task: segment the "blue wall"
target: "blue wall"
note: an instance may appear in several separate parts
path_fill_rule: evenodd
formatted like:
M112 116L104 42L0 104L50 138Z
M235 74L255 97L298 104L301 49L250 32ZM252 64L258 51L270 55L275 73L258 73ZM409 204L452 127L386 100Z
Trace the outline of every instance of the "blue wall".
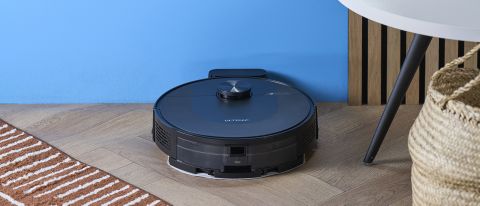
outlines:
M335 0L306 0L302 1L270 0L128 0L55 0L33 1L14 0L0 2L0 89L0 103L85 103L108 102L153 102L162 93L178 84L205 77L210 68L260 67L271 71L292 81L294 85L305 90L318 101L345 101L347 96L347 11Z

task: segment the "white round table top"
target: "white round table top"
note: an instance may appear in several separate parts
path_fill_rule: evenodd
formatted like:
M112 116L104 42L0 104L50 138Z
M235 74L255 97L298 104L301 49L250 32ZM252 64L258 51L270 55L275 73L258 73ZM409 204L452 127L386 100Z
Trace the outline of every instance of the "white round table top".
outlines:
M480 0L338 0L345 6L356 13L369 19L388 26L414 33L435 37L458 40L469 41L480 41Z

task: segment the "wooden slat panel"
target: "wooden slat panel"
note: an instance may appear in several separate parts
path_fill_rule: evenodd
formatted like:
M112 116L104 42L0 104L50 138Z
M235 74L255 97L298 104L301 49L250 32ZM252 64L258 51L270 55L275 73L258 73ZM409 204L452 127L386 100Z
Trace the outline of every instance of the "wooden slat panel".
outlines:
M403 45L401 37L401 31L387 27L386 35L382 37L382 32L381 25L370 20L368 29L364 19L354 13L350 12L349 31L349 101L350 105L358 105L363 104L376 105L381 104L383 95L390 96L392 90L400 69L400 56L405 46L407 50L413 38L413 34L407 32L407 45ZM406 104L418 104L423 97L424 91L420 91L424 85L426 90L434 72L438 70L439 66L458 57L459 51L459 42L454 40L445 40L445 44L439 38L434 38L425 56L425 71L421 73L417 72L406 94ZM465 63L465 67L478 67L479 58L475 57ZM476 43L465 42L464 47L465 52L471 49Z
M401 60L401 35L400 30L389 27L387 30L387 45L388 43L387 50L387 100L390 95L396 81L398 74L400 70Z
M350 105L362 105L362 17L351 11L349 13L349 49L349 75L348 79L349 83L349 90L348 88L349 96L348 101Z
M445 63L447 63L458 57L458 41L454 40L445 39Z
M373 21L369 21L368 26L368 32L369 36L368 37L368 104L375 105L381 105L381 25Z
M439 68L439 39L437 38L433 38L427 51L425 57L425 94L427 94L428 86L430 82L431 77Z
M478 61L477 57L479 56L475 56L465 62L465 67L470 68L478 68ZM470 42L465 42L464 47L464 53L466 53L472 49L478 43Z
M406 103L409 104L419 104L419 80L420 82L419 76L419 72L417 68L417 71L407 91L406 96ZM411 33L407 33L407 39L406 37L407 47L406 45L407 52L409 48L414 36L415 35Z

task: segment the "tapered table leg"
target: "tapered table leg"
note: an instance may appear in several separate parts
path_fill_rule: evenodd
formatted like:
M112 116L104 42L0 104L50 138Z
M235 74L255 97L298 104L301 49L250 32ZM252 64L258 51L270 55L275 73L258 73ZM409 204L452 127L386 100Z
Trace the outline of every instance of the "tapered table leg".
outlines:
M372 163L383 141L394 118L399 107L400 106L408 88L421 62L432 39L432 37L416 34L407 53L405 60L402 66L394 87L386 105L379 123L377 127L366 154L363 161L367 164Z

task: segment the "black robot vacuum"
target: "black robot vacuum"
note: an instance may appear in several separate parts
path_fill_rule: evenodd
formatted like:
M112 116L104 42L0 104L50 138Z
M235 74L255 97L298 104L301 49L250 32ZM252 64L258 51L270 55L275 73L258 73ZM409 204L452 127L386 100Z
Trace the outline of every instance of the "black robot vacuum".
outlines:
M267 174L286 171L296 167L304 163L306 154L316 145L317 133L316 107L311 98L303 92L282 82L267 78L266 71L259 69L221 69L210 71L208 78L187 83L176 87L163 94L156 102L153 109L153 138L158 147L169 156L169 164L178 169L192 174L204 173L214 177L227 178L244 178L259 177Z

